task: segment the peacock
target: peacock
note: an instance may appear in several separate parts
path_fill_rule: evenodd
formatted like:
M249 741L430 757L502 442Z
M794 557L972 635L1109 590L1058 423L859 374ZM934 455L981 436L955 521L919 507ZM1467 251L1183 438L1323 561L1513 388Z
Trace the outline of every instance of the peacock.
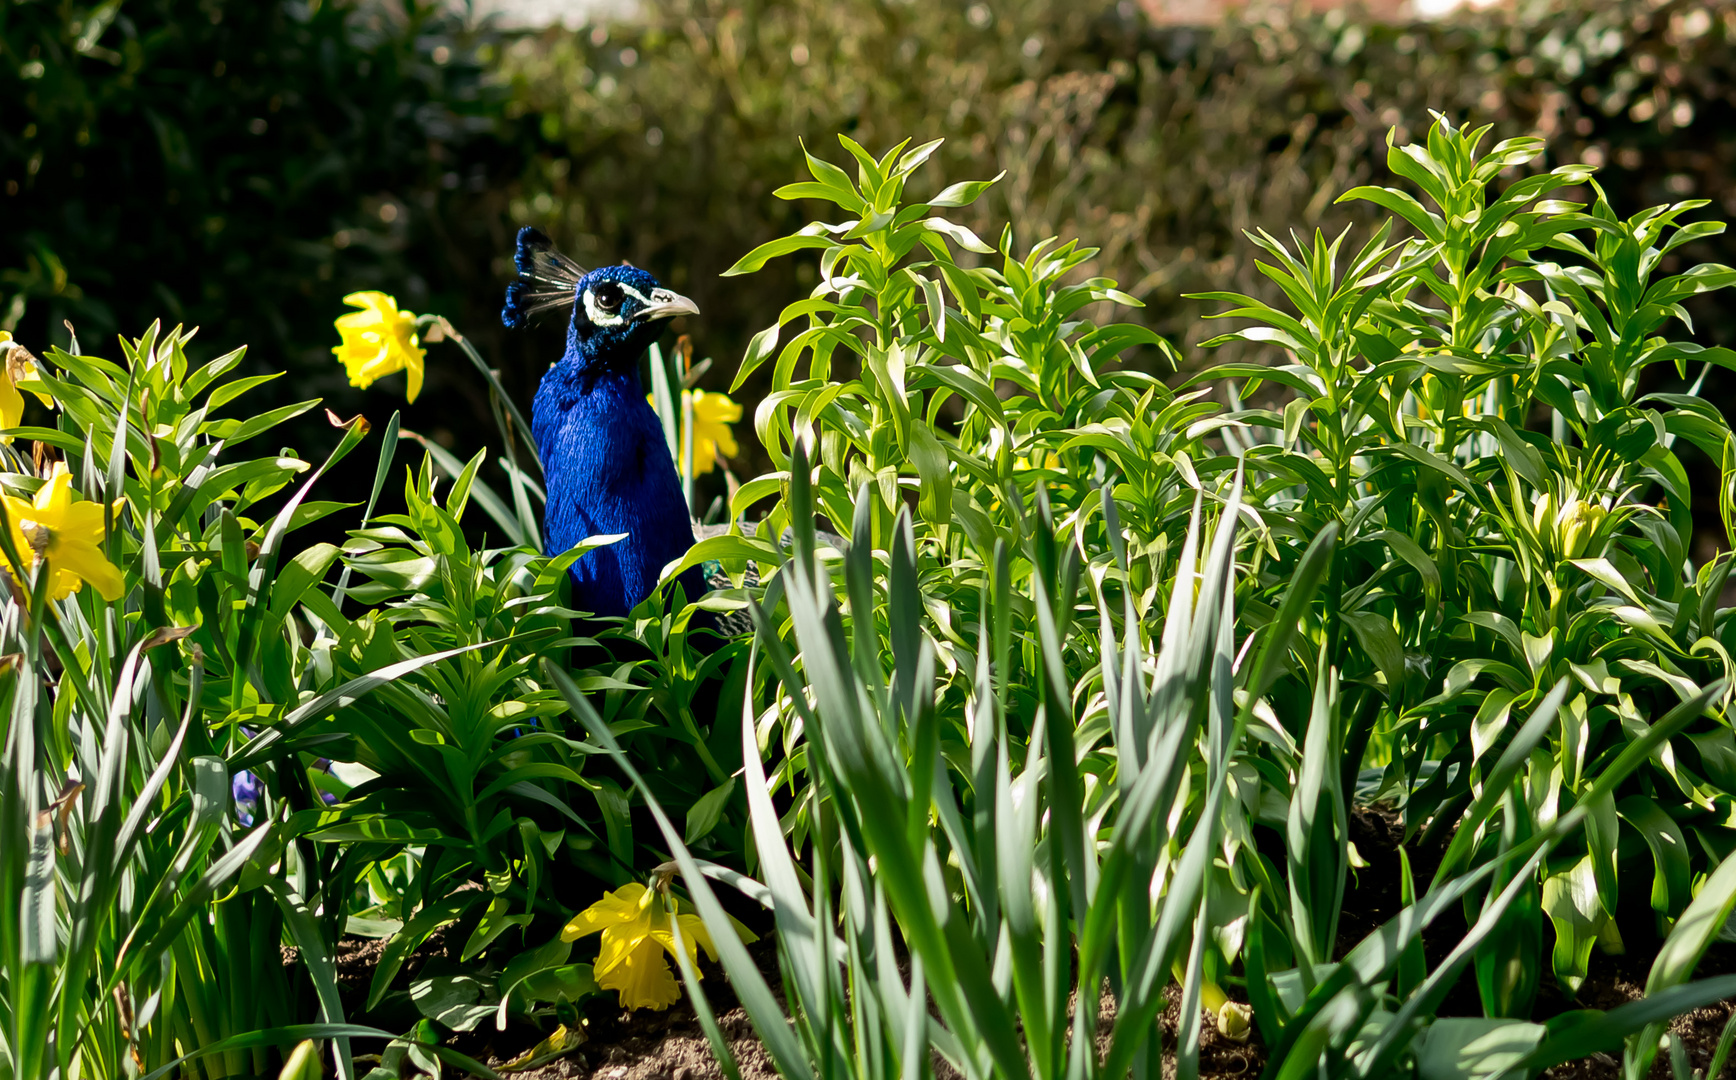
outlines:
M518 232L515 259L519 277L508 285L501 319L508 329L518 329L539 312L565 306L571 309L565 351L543 376L534 399L531 427L544 466L546 494L544 541L547 554L563 553L592 535L626 534L623 540L580 556L571 567L574 606L600 617L623 616L653 592L665 565L684 556L695 540L694 528L660 421L645 398L638 360L674 316L698 314L695 302L662 286L651 273L628 264L585 271L533 226ZM691 599L708 588L702 568L694 567L679 579Z

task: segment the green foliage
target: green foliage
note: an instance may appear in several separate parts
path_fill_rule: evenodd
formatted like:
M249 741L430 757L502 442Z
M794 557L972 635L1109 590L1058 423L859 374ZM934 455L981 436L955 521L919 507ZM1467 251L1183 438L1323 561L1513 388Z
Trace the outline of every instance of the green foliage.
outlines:
M306 1013L342 1024L329 953L306 911L307 874L280 876L268 867L294 856L274 821L240 829L231 810L229 754L243 724L293 723L326 703L297 701L298 657L284 634L278 562L286 535L334 507L306 501L309 485L359 443L366 425L346 425L337 450L280 509L256 521L259 503L311 466L289 455L216 466L224 441L245 439L316 403L242 419L220 415L256 380L219 381L240 363L239 351L194 368L184 352L187 335L152 330L124 347L124 364L55 350L39 383L61 406L56 429L16 429L68 455L80 490L93 502L116 501L103 522L105 556L122 567L125 592L111 604L89 587L57 600L49 572L20 577L7 621L5 780L0 782L5 888L25 900L2 915L5 1037L0 1058L10 1076L116 1075L173 1061L181 1052ZM199 1062L206 1076L248 1075L264 1068L270 1041L236 1046ZM11 567L23 566L18 516L29 504L9 498L10 535L0 544ZM303 762L291 759L280 776L287 798L306 800L310 786ZM13 454L7 493L29 494L39 483L30 465ZM281 965L279 946L290 940L302 949L306 975L297 977ZM47 545L49 569L57 570L57 539Z
M987 201L958 218L993 242L1003 219L1018 223L1021 245L1046 235L1085 236L1099 249L1090 268L1146 303L1136 319L1187 353L1211 332L1182 293L1230 289L1276 301L1240 230L1372 226L1376 207L1332 201L1351 185L1390 183L1383 156L1387 129L1425 123L1428 109L1493 120L1497 137L1542 134L1548 163L1604 163L1601 181L1618 207L1698 196L1732 204L1730 24L1721 10L1689 1L1503 4L1420 25L1382 25L1353 15L1265 9L1214 27L1149 27L1131 5L886 5L859 0L655 0L633 23L512 36L464 27L443 8L353 2L211 6L194 0L54 5L37 0L0 10L0 111L18 120L0 132L0 322L41 352L70 317L89 341L167 314L221 342L251 341L256 372L290 371L271 404L320 393L347 415L362 408L329 359L329 317L346 291L390 284L409 309L443 311L472 335L522 400L558 348L558 331L505 336L496 317L515 226L539 223L588 264L631 258L700 302L705 354L732 356L817 274L814 258L783 260L755 279L717 278L744 251L810 220L771 192L803 165L798 139L820 148L844 130L865 146L889 146L910 132L949 139L931 165L947 180L1008 174ZM489 421L466 373L435 363L415 427L475 453L464 434ZM1708 341L1736 343L1736 328L1718 305L1688 302ZM1709 237L1669 257L1736 264L1727 237ZM289 443L314 456L332 440L316 417L290 429ZM1697 561L1720 534L1711 504L1698 514ZM340 497L361 500L367 481L338 476ZM1699 483L1716 469L1694 451L1684 461ZM750 447L749 475L771 466Z
M1285 245L1263 234L1255 240L1275 261L1262 267L1292 301L1288 312L1236 294L1209 294L1259 325L1222 337L1284 346L1291 364L1209 368L1195 380L1230 377L1251 397L1261 380L1280 381L1297 393L1283 408L1234 410L1248 431L1226 435L1254 467L1262 503L1280 508L1292 548L1331 522L1344 540L1332 580L1350 583L1329 615L1332 654L1347 678L1345 770L1355 770L1373 740L1386 760L1381 790L1401 794L1409 827L1439 833L1474 796L1514 717L1564 681L1573 686L1561 723L1513 795L1540 824L1582 802L1603 771L1662 710L1730 677L1736 625L1716 607L1731 566L1726 556L1695 572L1688 560L1692 491L1674 447L1680 438L1718 456L1732 437L1723 413L1694 395L1638 393L1647 364L1694 365L1697 386L1713 364L1736 367L1736 354L1664 337L1684 297L1736 283L1736 271L1706 263L1674 276L1657 273L1662 257L1694 237L1722 232L1722 223L1677 221L1704 202L1678 203L1619 220L1595 184L1591 206L1545 197L1588 181L1584 166L1567 166L1493 190L1498 173L1541 152L1538 140L1510 140L1478 155L1484 131L1464 132L1438 122L1425 146L1394 146L1389 164L1422 191L1425 203L1396 188L1357 188L1346 194L1391 208L1423 237L1387 245L1383 230L1338 274L1338 242ZM1651 905L1663 921L1683 911L1694 875L1724 856L1736 839L1709 808L1729 790L1694 765L1665 757L1624 795L1596 807L1583 854L1562 852L1561 881L1546 905L1532 897L1511 943L1528 974L1497 977L1493 950L1478 984L1491 1015L1525 1014L1536 987L1536 948L1546 907L1558 934L1554 973L1570 994L1584 976L1585 953L1618 907L1620 833L1645 841L1653 857ZM1726 692L1682 744L1717 750L1729 741ZM1478 843L1498 850L1526 838L1508 827L1450 849L1467 860ZM1553 434L1526 429L1538 409L1553 410ZM1461 865L1444 861L1436 881Z
M824 198L851 216L760 245L735 269L818 248L822 282L749 347L740 378L769 367L771 390L755 421L779 472L742 486L733 510L775 499L755 535L706 540L690 556L755 561L769 577L755 641L777 681L742 714L749 813L766 884L736 883L775 911L796 1039L762 987L742 997L784 1076L920 1074L932 1049L968 1075L1095 1076L1094 1026L1090 993L1071 1011L1059 1002L1106 977L1118 1003L1106 1074L1158 1072L1145 1026L1172 965L1187 994L1175 1065L1196 1076L1200 1003L1234 1031L1219 981L1238 963L1273 1075L1488 1074L1499 1062L1544 1064L1627 1042L1633 1076L1644 1070L1660 1018L1729 992L1729 979L1685 982L1727 908L1728 785L1708 775L1730 748L1731 610L1717 607L1731 558L1695 570L1687 557L1692 487L1676 453L1678 439L1722 456L1733 438L1722 414L1691 394L1641 394L1639 372L1669 362L1698 384L1731 354L1667 336L1684 298L1736 281L1718 264L1664 272L1666 254L1723 226L1683 222L1694 202L1618 217L1582 165L1496 182L1542 150L1534 138L1496 144L1440 120L1423 145L1393 144L1389 167L1421 192L1362 187L1347 194L1388 208L1418 235L1401 240L1390 221L1348 257L1344 238L1252 236L1284 304L1218 291L1246 326L1216 340L1285 350L1265 363L1224 362L1183 382L1222 387L1229 410L1112 367L1117 351L1148 338L1078 318L1114 284L1076 278L1091 251L1045 241L1021 260L1003 238L998 266L959 267L952 250L987 247L932 211L976 198L980 184L912 200L906 182L935 147L870 156L846 137L856 176L816 157L785 198ZM1352 857L1347 820L1355 792L1396 804L1416 844L1445 844L1431 880L1405 883L1405 908L1345 954L1336 934ZM1662 946L1648 1004L1533 1022L1548 916L1555 979L1571 995L1593 949L1639 936L1619 882L1645 881ZM715 937L727 936L714 900L668 818L659 820ZM1475 983L1487 1020L1432 1022L1461 978ZM1462 910L1468 928L1437 964L1422 953L1423 930ZM1207 569L1195 572L1202 511L1223 506ZM918 1047L903 1016L926 995L939 1015ZM833 554L811 532L816 515L851 537ZM1273 865L1257 836L1280 830L1285 863ZM599 742L608 742L572 685L562 687ZM1213 596L1233 555L1237 568L1220 617ZM739 984L759 977L726 946L723 958ZM1273 407L1249 407L1265 382L1288 391ZM907 976L881 959L900 946L914 957ZM1025 1021L1022 1045L999 1038L1014 1013Z
M513 111L536 121L542 141L512 208L517 220L536 221L593 262L625 257L656 268L699 301L715 352L732 352L769 321L784 295L814 285L815 262L800 258L749 282L712 279L746 249L814 220L770 198L777 181L802 170L798 138L817 148L843 130L864 146L889 146L910 133L949 140L932 160L945 181L1007 173L990 198L959 220L991 239L1003 219L1015 222L1023 238L1085 235L1099 250L1090 272L1116 278L1145 305L1138 320L1187 351L1211 334L1183 293L1230 288L1272 301L1281 294L1258 270L1242 229L1374 227L1376 207L1333 203L1350 186L1388 182L1384 137L1396 124L1407 139L1422 131L1430 109L1494 122L1497 137L1542 134L1548 162L1607 165L1601 179L1616 205L1643 206L1693 195L1731 206L1730 22L1713 5L1533 2L1504 4L1413 25L1384 24L1341 10L1319 14L1267 6L1211 27L1147 26L1132 5L1103 9L1041 3L889 6L867 2L656 0L633 23L526 37L501 53L500 72L513 83ZM1711 339L1730 343L1736 329L1719 306L1693 306ZM1679 256L1736 264L1727 238L1709 238Z
M1166 645L1148 677L1141 627L1129 619L1126 641L1107 640L1101 675L1110 697L1105 715L1075 727L1063 646L1083 568L1078 549L1057 536L1046 502L1018 554L1004 541L980 590L966 727L936 709L937 652L916 604L885 604L887 654L864 656L861 621L878 616L871 598L916 593L916 535L907 509L893 523L890 567L880 566L873 550L877 491L861 486L844 574L853 631L843 622L844 599L816 550L806 453L796 447L792 483L796 553L780 572L799 655L786 650L766 609L755 609L768 662L786 696L772 708L805 732L816 801L809 873L804 877L785 837L759 757L756 712L744 707L741 728L749 805L797 1024L794 1036L739 943L730 941L721 908L667 817L658 816L759 1033L783 1076L898 1076L921 1072L932 1046L971 1076L1120 1076L1137 1059L1149 1071L1158 1061L1155 1020L1171 965L1204 905L1230 760L1249 717L1228 712L1232 655L1230 580L1238 501L1234 494L1209 542L1197 598L1185 587L1172 600ZM1036 611L1042 695L1030 741L1015 747L1007 667L1015 617ZM1203 735L1211 747L1195 822L1184 825L1161 811L1190 781L1191 755L1179 752ZM1097 1001L1068 1002L1073 985L1096 987L1107 973L1120 988L1106 1063L1097 1062ZM1148 882L1166 850L1183 844L1187 846L1154 909ZM598 739L613 747L606 727L562 674L550 671ZM1082 799L1095 775L1079 765L1115 759L1114 791ZM1190 582L1201 531L1195 518L1177 580ZM1036 568L1017 593L1008 588L1015 557ZM908 985L893 956L902 945L911 951ZM700 1009L715 1048L725 1046L707 1007ZM956 792L948 762L968 776ZM692 971L683 968L691 993L702 993ZM927 1002L939 1013L924 1031ZM1125 561L1107 572L1126 579Z
M1692 189L1714 174L1645 139L1701 130L1720 114L1684 71L1711 71L1728 26L1687 6L1584 13L1566 30L1528 9L1420 30L1281 16L1191 37L1053 10L788 4L729 11L698 1L659 7L636 37L556 34L515 44L502 68L547 153L513 214L559 223L588 261L629 255L700 295L721 341L738 340L768 471L729 493L731 532L694 547L735 579L692 604L655 596L617 626L575 622L561 595L572 553L541 554L534 455L511 393L470 341L426 315L481 370L500 451L459 457L441 445L437 411L385 425L375 469L342 468L368 431L359 418L304 438L317 401L239 405L278 392L232 354L198 367L180 331L124 342L121 364L57 349L42 364L54 424L15 430L64 453L83 501L111 505L100 543L126 585L117 603L25 573L1 623L0 891L26 900L0 912L0 1071L18 1077L184 1067L212 1077L312 1069L308 1038L353 1076L346 1040L382 1034L344 1020L331 956L346 931L387 939L363 1004L399 1029L375 1075L433 1063L438 1039L502 1016L547 1030L596 994L588 954L553 933L572 910L673 857L772 1056L786 1076L924 1075L934 1050L969 1076L1075 1077L1198 1073L1202 1006L1226 1035L1257 1034L1275 1076L1486 1075L1621 1047L1629 1076L1646 1072L1666 1020L1732 988L1691 977L1732 906L1731 558L1694 547L1696 505L1736 520L1736 444L1713 390L1736 354L1685 339L1736 270L1695 260L1725 241L1696 199L1641 210L1623 150L1643 146ZM27 318L104 319L54 267L72 234L136 259L81 186L79 129L103 149L154 132L125 168L208 134L177 183L201 214L159 278L225 319L321 330L349 278L330 230L378 256L376 287L428 218L393 178L457 168L420 141L433 110L378 108L343 128L309 103L354 71L378 101L487 105L456 37L443 63L421 49L453 25L417 8L401 26L344 4L184 18L170 5L71 29L66 12L16 4L0 16L4 47L45 62L6 70L48 149L14 199L49 206L3 240ZM1354 814L1376 801L1401 815L1410 852L1438 858L1373 934L1342 941ZM1546 979L1573 996L1606 950L1655 952L1644 1003L1542 1017ZM165 74L269 34L302 99L200 78L171 96ZM707 873L772 909L793 1028L735 937ZM252 198L250 153L218 145L255 103L294 184ZM1419 102L1500 112L1509 140L1440 120L1415 144L1385 116L1421 116ZM365 193L392 192L401 227L307 218ZM21 441L5 449L0 492L29 500L46 478ZM1183 353L1206 335L1171 293L1190 287L1238 327ZM296 444L337 446L326 463L235 448L294 430ZM701 625L720 610L751 611L757 631L714 648ZM1572 91L1537 138L1526 96L1545 77ZM1170 977L1184 993L1178 1045L1150 1039ZM457 941L457 961L401 973L437 930ZM652 386L679 448L678 405L659 355ZM955 139L866 152L937 120ZM438 214L494 228L455 193L428 203ZM0 529L0 550L17 566L41 535ZM1456 986L1475 991L1483 1017L1441 1016ZM236 781L260 788L249 826L231 804ZM304 161L329 153L359 170L339 181ZM682 971L717 1047L726 1048L691 970ZM849 126L840 168L816 137ZM399 483L400 437L426 450ZM1723 463L1714 500L1693 461ZM292 944L302 972L266 961ZM1103 246L1033 238L1082 232Z
M1084 309L1124 297L1109 279L1066 280L1096 253L1075 244L1038 243L1024 256L1014 255L1010 230L1002 236L1000 267L960 268L952 249L994 254L973 232L931 211L969 205L988 184L958 184L924 202L904 199L905 180L939 147L932 143L905 152L903 143L877 161L845 138L860 167L857 180L817 159L808 159L815 181L780 188L781 198L823 198L856 217L769 242L744 256L729 273L754 272L770 258L804 248L821 248L822 283L810 298L787 306L774 326L755 336L736 379L738 385L763 364L773 364L770 392L756 413L756 429L776 468L787 469L792 442L803 435L818 438L816 502L835 524L849 521L852 492L867 482L879 492L876 536L884 536L905 489L914 490L919 515L943 540L987 563L997 530L1012 521L1018 509L997 494L1016 486L1023 508L1038 476L1056 480L1058 505L1071 510L1086 502L1092 487L1076 480L1110 469L1128 479L1117 500L1143 537L1158 533L1165 518L1183 513L1181 485L1149 485L1152 454L1185 452L1207 428L1175 440L1171 433L1212 406L1187 407L1154 378L1137 371L1106 371L1122 352L1139 345L1173 356L1164 341L1132 324L1093 325ZM744 485L732 502L733 517L779 489L769 477ZM776 534L792 519L781 502L765 513L766 532ZM780 335L796 319L806 325L786 343ZM1002 397L996 383L1012 384L1018 392Z
M15 1078L148 1072L191 1056L190 1075L257 1075L301 1038L328 1038L340 1076L355 1076L348 1040L388 1033L345 1023L332 960L339 935L358 928L392 936L371 1003L389 987L405 955L438 926L466 916L474 930L465 956L481 956L506 930L524 931L567 827L590 828L566 803L566 787L587 784L569 764L589 749L552 731L527 732L561 708L524 675L536 659L574 644L555 593L571 558L469 548L460 526L481 454L441 499L429 460L409 480L402 514L370 515L345 548L300 541L300 529L353 506L309 499L312 489L370 433L365 419L341 422L337 449L317 468L290 453L233 460L231 449L318 405L315 400L250 416L228 416L261 379L235 378L240 350L199 366L187 357L188 333L152 328L115 363L79 352L50 351L29 387L53 395L56 428L14 428L9 437L38 439L35 458L6 449L9 529L0 547L10 566L30 566L46 550L48 571L20 575L5 625L5 773L0 792L3 885L27 901L0 914L0 1072ZM64 453L89 504L114 503L95 540L124 583L114 602L86 587L59 599L65 542L31 525L39 462ZM540 1017L596 990L566 966L565 946L557 962L496 968L518 1016ZM354 618L344 616L345 591L376 606ZM395 416L382 449L382 478L398 444ZM283 946L299 950L299 970L282 964ZM349 763L342 779L328 771L331 759ZM340 561L347 580L327 581Z

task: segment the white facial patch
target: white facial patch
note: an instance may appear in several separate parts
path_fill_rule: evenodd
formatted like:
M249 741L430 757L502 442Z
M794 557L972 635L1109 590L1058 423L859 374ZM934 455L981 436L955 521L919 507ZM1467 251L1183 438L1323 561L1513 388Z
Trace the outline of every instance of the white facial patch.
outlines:
M591 290L587 289L582 296L587 316L593 325L601 327L619 326L628 321L628 316L621 311L613 312L606 311L599 306ZM625 294L638 300L642 308L650 306L651 300L630 285L617 283L617 287Z
M619 312L610 313L603 310L597 303L592 290L588 289L583 293L583 300L587 315L592 324L601 327L607 327L620 325L626 321L625 316Z

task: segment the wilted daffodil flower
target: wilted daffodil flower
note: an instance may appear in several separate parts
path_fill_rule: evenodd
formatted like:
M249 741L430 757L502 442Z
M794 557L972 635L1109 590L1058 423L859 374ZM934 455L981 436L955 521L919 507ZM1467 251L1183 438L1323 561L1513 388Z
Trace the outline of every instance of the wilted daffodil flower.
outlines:
M343 302L361 309L341 316L334 321L343 342L332 350L345 367L352 386L366 388L379 378L403 370L408 372L407 401L414 402L423 384L426 352L419 345L413 313L399 310L395 298L376 290L345 295Z
M72 502L71 478L64 462L59 462L32 502L8 495L3 497L15 549L33 566L42 561L51 577L48 586L50 599L61 599L77 591L88 580L107 601L118 600L125 589L122 574L103 554L104 516L102 504L90 501ZM124 500L116 500L114 507L118 511ZM24 575L15 572L21 583Z
M1236 1043L1247 1043L1252 1033L1251 1006L1230 1000L1217 983L1207 979L1202 989L1201 1002L1205 1009L1215 1016L1219 1034Z
M699 390L683 390L683 403L690 406L693 419L693 475L702 475L712 471L719 457L726 459L733 457L740 451L729 426L742 418L742 407L724 394ZM648 395L646 399L654 405L654 395Z
M658 893L637 882L605 894L604 898L573 918L562 931L563 940L571 941L601 931L601 950L592 971L600 988L618 990L622 1005L629 1010L644 1007L661 1010L678 1001L681 993L663 952L677 956L670 915ZM702 945L713 960L717 957L715 946L700 917L689 914L678 914L679 927L690 964L697 961L698 946ZM754 940L752 933L740 930L745 940Z
M34 359L28 351L14 342L9 332L0 331L0 429L13 429L21 424L24 411L24 400L20 389L21 385L28 389L37 373ZM52 407L52 399L35 389L36 395L46 407ZM0 436L0 441L11 443L12 436Z

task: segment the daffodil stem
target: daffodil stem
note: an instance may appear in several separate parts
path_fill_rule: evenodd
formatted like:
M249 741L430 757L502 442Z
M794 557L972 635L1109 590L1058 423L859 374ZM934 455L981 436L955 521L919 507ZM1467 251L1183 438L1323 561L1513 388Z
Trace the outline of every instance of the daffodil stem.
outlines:
M442 316L437 316L438 323L447 336L456 343L482 375L511 416L520 436L516 441L524 444L531 458L537 466L540 473L543 469L543 465L533 437L531 427L499 381L497 374L489 366L466 337L461 334Z
M1217 983L1209 978L1203 978L1201 988L1201 1006L1216 1015L1225 1003L1230 1000ZM1172 973L1178 984L1186 984L1186 965L1179 960L1172 965Z

